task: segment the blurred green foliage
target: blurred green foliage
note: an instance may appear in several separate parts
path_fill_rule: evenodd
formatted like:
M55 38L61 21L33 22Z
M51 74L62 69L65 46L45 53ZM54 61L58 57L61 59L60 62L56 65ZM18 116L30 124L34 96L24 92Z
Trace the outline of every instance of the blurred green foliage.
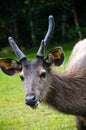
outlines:
M62 0L64 1L58 0L59 1L55 0L55 1L50 0L44 1L46 0L21 0L23 1L18 0L12 1L14 0L8 1L5 0L0 2L0 49L9 45L7 40L9 36L13 36L16 41L19 45L25 47L23 48L31 47L39 45L41 41L44 37L47 31L48 25L48 17L49 15L53 15L55 19L55 29L51 42L53 41L53 43L58 41L59 42L67 42L77 40L81 38L84 38L86 33L86 11L85 9L86 5L86 1L82 0ZM79 35L81 32L81 36Z

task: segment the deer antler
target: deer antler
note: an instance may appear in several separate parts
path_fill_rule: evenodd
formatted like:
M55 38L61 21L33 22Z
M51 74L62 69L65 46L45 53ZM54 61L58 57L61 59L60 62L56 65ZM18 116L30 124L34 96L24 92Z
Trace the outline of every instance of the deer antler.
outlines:
M23 53L19 48L11 36L10 38L9 36L8 40L15 53L20 61L23 59L27 58L26 57Z
M49 18L49 25L48 30L45 36L44 40L41 41L41 45L37 53L37 56L40 57L44 57L44 51L52 35L54 28L54 19L52 15L50 15ZM20 61L23 59L27 58L26 57L23 53L19 48L11 36L10 38L9 36L8 40L15 53Z
M37 56L40 57L44 57L44 51L51 37L54 30L54 18L51 14L48 19L49 19L49 23L48 30L45 36L44 40L42 40L41 45L37 53Z

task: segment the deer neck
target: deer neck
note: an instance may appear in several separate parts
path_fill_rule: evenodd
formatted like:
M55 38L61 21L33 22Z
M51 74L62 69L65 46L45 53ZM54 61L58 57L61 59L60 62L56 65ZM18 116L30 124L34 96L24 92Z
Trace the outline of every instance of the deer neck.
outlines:
M80 76L79 74L78 76L77 72L74 76L74 74L71 75L67 74L60 75L62 74L57 74L56 72L52 71L49 73L49 91L47 91L46 98L46 102L52 106L56 109L62 112L75 115L85 115L86 117L86 80L85 82L86 77L86 73L83 69L83 72L81 72L81 75L79 71ZM83 73L84 71L85 73L84 75Z

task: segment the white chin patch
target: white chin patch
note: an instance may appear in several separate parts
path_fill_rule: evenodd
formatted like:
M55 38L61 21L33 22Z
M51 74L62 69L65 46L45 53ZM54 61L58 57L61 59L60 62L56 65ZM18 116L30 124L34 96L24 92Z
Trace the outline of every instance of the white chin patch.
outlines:
M40 106L40 102L38 100L34 107L31 108L35 109L38 108Z

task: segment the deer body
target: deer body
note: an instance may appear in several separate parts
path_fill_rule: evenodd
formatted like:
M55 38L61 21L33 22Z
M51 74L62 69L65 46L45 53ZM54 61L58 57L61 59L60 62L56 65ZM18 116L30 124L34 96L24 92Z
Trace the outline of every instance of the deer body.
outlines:
M69 60L68 65L66 70L70 73L73 73L71 72L75 73L76 70L80 70L84 67L86 67L86 39L83 40L78 42L73 49L72 53Z
M25 92L25 103L33 108L38 106L39 102L43 100L54 108L58 110L67 114L72 114L76 116L77 128L79 130L86 130L86 39L81 41L76 44L74 48L70 57L66 71L64 73L60 74L52 70L52 66L54 65L58 66L61 65L64 59L64 53L61 47L56 48L49 52L48 56L44 59L44 53L46 46L50 39L53 31L54 25L54 21L53 16L49 16L49 25L47 34L45 36L44 40L41 41L41 45L36 55L36 59L33 61L28 61L27 58L19 48L15 42L12 37L9 37L9 42L13 49L19 60L19 62L16 61L12 59L3 59L5 58L0 59L0 67L3 72L11 76L15 74L16 73L20 72L20 77L23 83Z

